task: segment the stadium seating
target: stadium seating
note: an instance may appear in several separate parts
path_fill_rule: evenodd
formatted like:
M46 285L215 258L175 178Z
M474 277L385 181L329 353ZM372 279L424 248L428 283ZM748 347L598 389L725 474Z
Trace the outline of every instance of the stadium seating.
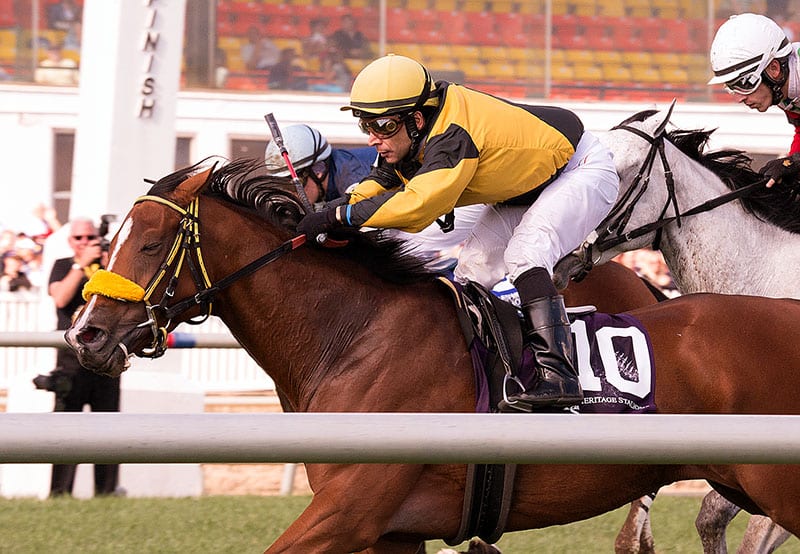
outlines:
M588 93L604 99L628 90L631 98L660 90L690 95L705 91L709 72L707 58L709 29L705 4L694 0L551 0L550 73L560 95L582 97ZM387 0L386 51L418 58L440 73L464 74L465 84L498 91L523 92L541 90L545 72L547 25L544 0ZM309 34L309 21L322 16L329 20L328 33L338 28L340 16L351 13L373 46L373 52L379 52L379 3L375 0L219 0L217 18L217 46L225 52L232 76L228 85L251 90L263 90L263 76L248 78L238 51L249 27L257 25L279 46L290 45L301 51L301 38ZM10 65L16 57L13 0L0 0L0 64ZM354 74L370 60L345 60ZM64 36L54 36L41 21L42 35L59 41ZM789 25L800 37L800 21L792 21ZM753 10L764 4L766 0L753 0ZM58 0L42 0L42 13L47 4Z

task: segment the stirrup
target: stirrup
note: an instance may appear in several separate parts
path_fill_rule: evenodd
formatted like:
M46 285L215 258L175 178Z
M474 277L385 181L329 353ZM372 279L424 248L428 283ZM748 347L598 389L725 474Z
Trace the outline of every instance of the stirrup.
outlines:
M512 403L508 403L503 399L498 404L498 410L502 413L565 413L577 415L580 414L580 409L578 404L564 407L548 406L535 406L522 400L516 400Z

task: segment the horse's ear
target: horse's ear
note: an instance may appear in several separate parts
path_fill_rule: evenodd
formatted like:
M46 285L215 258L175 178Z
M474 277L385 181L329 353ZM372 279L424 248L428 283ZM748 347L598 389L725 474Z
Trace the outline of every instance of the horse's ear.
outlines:
M657 137L663 134L670 119L675 105L677 100L678 99L674 98L670 105L664 118L658 128L654 131L653 136Z
M185 198L187 202L196 197L211 178L217 164L215 163L211 168L191 176L179 184L175 190L175 194Z

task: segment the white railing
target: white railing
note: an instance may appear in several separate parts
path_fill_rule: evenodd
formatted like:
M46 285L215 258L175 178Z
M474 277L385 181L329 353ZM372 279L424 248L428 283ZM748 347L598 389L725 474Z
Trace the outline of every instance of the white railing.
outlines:
M198 384L205 392L266 390L274 388L273 383L259 366L240 348L198 348L181 350L179 358L181 372L185 377ZM42 297L39 293L3 292L0 296L0 333L15 332L33 332L52 331L55 327L54 309L50 300ZM0 347L0 389L8 388L20 376L35 373L46 373L54 368L57 348L27 347ZM181 325L176 331L195 334L231 334L218 318L211 318L200 325Z
M800 416L665 414L654 415L585 414L575 418L561 414L526 414L340 413L226 414L166 414L80 413L16 414L0 414L0 463L265 463L288 462L345 463L468 463L699 464L797 464L800 460Z

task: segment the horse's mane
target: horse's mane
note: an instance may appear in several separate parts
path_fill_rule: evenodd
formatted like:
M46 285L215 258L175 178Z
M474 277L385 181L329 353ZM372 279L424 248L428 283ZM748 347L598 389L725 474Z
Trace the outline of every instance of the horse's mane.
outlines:
M227 161L217 162L201 194L213 196L243 207L256 213L287 238L295 235L297 225L306 212L297 198L291 178L268 176L263 169L263 160L246 158ZM324 249L336 255L349 258L367 267L382 278L392 282L404 284L430 280L437 274L426 267L427 259L411 252L404 241L392 238L379 231L361 232L353 229L341 232L348 241L347 247ZM210 158L189 167L184 168L162 178L151 189L149 194L162 195L173 190L188 177L206 167Z
M666 138L691 159L713 172L730 190L738 190L754 183L765 181L765 176L752 169L752 158L743 151L734 149L729 149L705 152L706 147L711 136L716 129L706 130L688 130L674 129L667 133ZM770 188L756 186L752 191L740 198L745 210L762 220L767 221L789 232L800 233L800 202L791 188L796 185L779 183ZM641 122L659 112L655 110L644 110L628 118L619 125L624 125L634 122Z
M685 154L713 172L732 190L737 190L755 183L764 183L765 176L752 169L752 158L741 150L729 149L706 152L703 151L714 130L671 130L666 137ZM791 186L779 182L774 187L756 186L752 191L740 198L745 209L760 219L765 220L789 232L800 233L800 203L792 193Z

